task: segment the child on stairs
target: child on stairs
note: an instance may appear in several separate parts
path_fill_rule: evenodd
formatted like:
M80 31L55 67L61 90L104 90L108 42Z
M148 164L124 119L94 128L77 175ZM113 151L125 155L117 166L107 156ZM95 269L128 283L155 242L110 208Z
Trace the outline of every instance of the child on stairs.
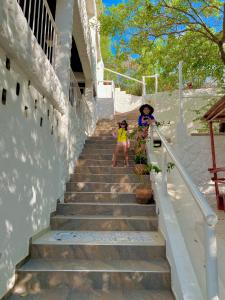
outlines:
M112 166L115 167L117 163L118 154L122 148L124 153L125 159L125 166L129 167L128 158L129 141L128 136L128 125L125 119L122 122L118 123L119 127L119 128L117 131L114 127L112 130L113 130L113 135L116 139L117 137L117 142L113 155L112 162Z

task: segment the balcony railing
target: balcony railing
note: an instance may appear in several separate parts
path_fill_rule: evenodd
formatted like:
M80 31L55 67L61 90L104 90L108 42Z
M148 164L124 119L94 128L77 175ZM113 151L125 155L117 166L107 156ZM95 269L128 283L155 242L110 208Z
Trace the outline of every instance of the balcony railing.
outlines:
M59 32L56 25L50 9L48 4L46 0L17 0L17 1L21 8L27 20L28 24L37 40L51 64L55 68L55 60L56 46L59 40Z
M82 96L79 85L78 84L77 79L76 79L74 74L72 70L70 70L70 79L69 96L69 100L72 106L73 106L75 101L78 100L76 101L80 101L82 100Z

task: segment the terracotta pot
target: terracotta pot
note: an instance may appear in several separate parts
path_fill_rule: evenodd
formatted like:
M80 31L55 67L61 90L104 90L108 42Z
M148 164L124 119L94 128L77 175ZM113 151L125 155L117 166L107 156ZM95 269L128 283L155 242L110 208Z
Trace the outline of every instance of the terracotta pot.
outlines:
M149 204L154 203L153 196L153 191L150 185L146 185L142 184L144 185L139 185L136 189L135 194L136 192L136 199L137 203L142 204Z
M148 171L146 169L146 165L144 164L135 164L134 169L134 173L137 175L147 175L148 173Z

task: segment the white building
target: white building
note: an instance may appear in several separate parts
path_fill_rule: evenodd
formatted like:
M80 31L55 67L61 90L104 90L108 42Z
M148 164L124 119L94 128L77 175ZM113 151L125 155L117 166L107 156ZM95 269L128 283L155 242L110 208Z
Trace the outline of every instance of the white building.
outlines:
M0 112L0 170L0 274L0 298L13 286L15 266L27 255L29 238L49 226L49 214L55 210L56 202L64 193L65 184L85 141L86 136L93 132L96 122L96 106L97 82L103 79L103 64L101 58L99 35L96 26L90 26L90 22L96 23L96 5L94 0L1 0L0 7L0 91L1 95Z

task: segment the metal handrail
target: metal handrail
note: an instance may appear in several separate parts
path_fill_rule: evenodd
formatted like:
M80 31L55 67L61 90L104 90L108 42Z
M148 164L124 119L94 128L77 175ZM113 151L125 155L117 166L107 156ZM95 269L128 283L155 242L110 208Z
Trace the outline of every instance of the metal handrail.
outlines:
M218 220L217 216L208 203L206 199L197 187L177 157L174 151L160 131L156 125L152 125L149 129L151 138L151 151L153 151L153 130L157 133L161 140L163 147L164 147L163 162L162 187L167 194L167 170L166 172L167 161L166 154L168 153L171 158L175 164L177 169L184 181L184 182L191 193L195 201L198 206L203 217L205 221L204 228L205 237L206 263L206 280L207 296L207 300L219 300L218 294L218 278L217 255L217 246L215 230L215 225L217 224Z

